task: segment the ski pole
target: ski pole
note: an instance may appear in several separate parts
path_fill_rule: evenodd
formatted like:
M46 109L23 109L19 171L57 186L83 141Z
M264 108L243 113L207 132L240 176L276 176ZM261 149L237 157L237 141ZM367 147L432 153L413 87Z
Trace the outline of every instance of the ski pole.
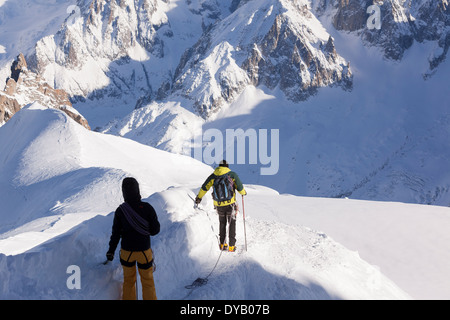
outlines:
M242 196L242 207L243 215L244 231L245 246L245 250L247 251L247 247L246 232L245 215L244 200L244 196Z

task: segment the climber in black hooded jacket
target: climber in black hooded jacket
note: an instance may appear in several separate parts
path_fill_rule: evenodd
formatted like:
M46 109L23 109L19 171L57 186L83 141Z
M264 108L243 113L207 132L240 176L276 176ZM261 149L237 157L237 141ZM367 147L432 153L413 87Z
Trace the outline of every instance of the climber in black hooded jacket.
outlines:
M113 255L113 256L121 237L121 248L130 251L144 251L150 248L151 246L150 236L153 236L159 233L160 229L160 225L154 208L148 202L142 202L138 182L133 178L124 178L122 185L122 190L125 203L129 204L134 211L141 217L148 221L149 227L149 235L144 235L136 231L126 218L120 205L115 212L115 213L108 253Z
M123 299L136 299L135 285L136 279L136 262L141 277L144 299L156 299L156 295L153 278L153 253L151 249L151 244L150 237L159 233L160 229L160 225L154 208L148 202L142 202L138 182L133 178L124 178L122 185L122 190L124 201L116 210L115 213L109 245L109 249L106 255L108 260L112 261L118 244L121 238L120 261L124 269Z

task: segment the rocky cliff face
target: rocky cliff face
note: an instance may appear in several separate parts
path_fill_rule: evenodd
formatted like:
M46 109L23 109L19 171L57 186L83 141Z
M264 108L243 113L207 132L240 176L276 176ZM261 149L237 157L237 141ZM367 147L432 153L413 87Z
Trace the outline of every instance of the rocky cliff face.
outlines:
M62 110L77 122L86 128L90 129L89 125L86 119L73 108L68 95L63 89L54 89L37 74L28 70L27 63L23 54L20 54L11 66L11 76L7 81L4 91L0 93L0 124L7 121L24 106L30 103L37 101L48 107Z
M171 75L182 52L195 42L201 32L201 24L191 17L197 15L188 10L190 6L185 4L180 8L166 0L80 0L77 5L80 9L80 16L75 19L68 19L63 27L53 36L46 37L37 43L34 52L29 56L30 68L43 75L46 80L67 91L75 102L88 100L97 101L107 98L111 98L121 105L136 106L141 106L157 97L159 89L171 85ZM167 11L176 16L173 21L169 21ZM172 26L182 25L175 33ZM185 19L186 26L175 19Z
M74 103L106 104L128 109L124 114L153 102L182 97L195 112L205 118L219 110L223 105L231 103L250 85L263 86L271 90L280 89L291 101L300 102L315 94L320 87L338 86L351 91L353 79L349 63L335 50L334 41L316 17L329 19L337 30L357 33L366 45L380 47L387 59L400 60L414 42L434 41L438 45L429 58L429 68L424 74L425 78L431 76L447 55L450 41L448 0L388 0L384 1L362 0L202 0L79 0L77 4L80 11L79 17L69 17L58 33L40 40L32 53L27 56L31 70L42 76L44 80L66 91ZM371 14L366 9L375 3L380 9L380 29L368 29L367 21Z
M437 42L436 48L429 58L429 70L423 75L426 77L430 76L447 55L450 44L450 13L447 0L362 0L313 0L315 12L319 17L324 16L329 16L336 30L356 32L367 45L376 46L381 48L386 58L399 61L407 50L413 45L414 41L420 42L429 41ZM366 10L374 4L380 8L380 29L375 28L371 29L367 27L367 20L374 14Z
M38 42L35 51L29 56L30 68L43 76L49 82L69 93L73 101L96 100L113 97L134 107L140 107L156 100L162 100L173 94L182 96L191 101L195 110L205 118L226 103L230 103L249 85L264 85L271 89L278 87L293 101L304 101L320 87L332 85L339 85L348 90L352 85L352 75L347 63L336 51L332 40L309 9L309 1L303 0L224 1L208 0L186 1L138 0L86 1L78 2L81 13L80 18L71 23L67 23L56 35L45 38Z
M3 92L0 91L0 126L2 125L10 119L14 114L20 110L20 106L16 99L15 99L8 95Z
M339 85L348 90L352 88L352 74L347 61L336 52L333 40L309 10L308 1L241 1L235 4L236 8L234 12L214 25L208 33L204 34L197 44L185 53L176 71L173 92L193 101L197 112L205 117L215 112L225 103L230 103L249 85L258 86L262 85L270 89L280 88L291 101L303 101L316 92L317 88L334 85Z

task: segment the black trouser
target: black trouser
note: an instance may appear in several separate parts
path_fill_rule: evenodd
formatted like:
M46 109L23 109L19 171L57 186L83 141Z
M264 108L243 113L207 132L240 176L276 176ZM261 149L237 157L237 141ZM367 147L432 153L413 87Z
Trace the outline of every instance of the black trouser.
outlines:
M219 223L220 221L219 231L220 243L224 245L227 232L227 223L229 226L229 232L228 236L229 240L228 246L235 246L236 240L235 235L236 237L236 218L234 210L234 204L225 206L217 207L217 211L219 216Z

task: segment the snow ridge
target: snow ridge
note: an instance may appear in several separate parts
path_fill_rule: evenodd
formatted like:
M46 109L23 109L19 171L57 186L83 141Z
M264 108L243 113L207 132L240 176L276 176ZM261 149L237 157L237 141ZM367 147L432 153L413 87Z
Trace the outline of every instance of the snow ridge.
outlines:
M211 229L218 230L218 224L211 201L207 196L202 204L208 215L193 208L192 199L203 179L211 172L210 168L190 158L167 153L125 139L92 132L81 127L60 110L45 108L36 104L21 110L13 119L0 129L0 136L21 131L27 125L30 135L15 135L17 141L0 143L1 151L15 146L15 152L1 153L3 166L0 172L0 182L9 200L1 199L7 206L2 208L0 244L1 251L9 255L0 254L0 297L8 299L120 299L121 268L118 259L106 266L101 265L109 238L113 216L112 211L120 204L119 185L125 175L135 175L141 183L143 197L155 207L162 225L160 234L152 240L157 267L155 275L158 296L162 299L183 299L184 287L210 268L218 253L216 236ZM238 223L239 251L235 254L226 254L206 287L193 291L189 299L406 299L410 297L357 255L324 234L305 227L268 220L262 216L266 210L254 210L259 205L249 196L246 201L248 252L243 252L242 222ZM66 282L69 276L66 271L69 266L78 266L81 271L81 290L70 290ZM22 164L15 159L28 159L26 153L32 153L32 161L38 162L48 158L48 154L54 154L53 160L40 167L33 167L33 162ZM255 194L278 196L276 192L256 186L248 186L249 191ZM174 167L189 167L189 172L172 172ZM59 153L53 152L53 142L59 140ZM126 153L140 156L144 161L126 157ZM36 208L32 215L24 215L31 207ZM375 287L371 279L375 276L379 281ZM270 244L271 254L266 253ZM149 168L148 158L153 162ZM51 184L58 187L50 190Z

